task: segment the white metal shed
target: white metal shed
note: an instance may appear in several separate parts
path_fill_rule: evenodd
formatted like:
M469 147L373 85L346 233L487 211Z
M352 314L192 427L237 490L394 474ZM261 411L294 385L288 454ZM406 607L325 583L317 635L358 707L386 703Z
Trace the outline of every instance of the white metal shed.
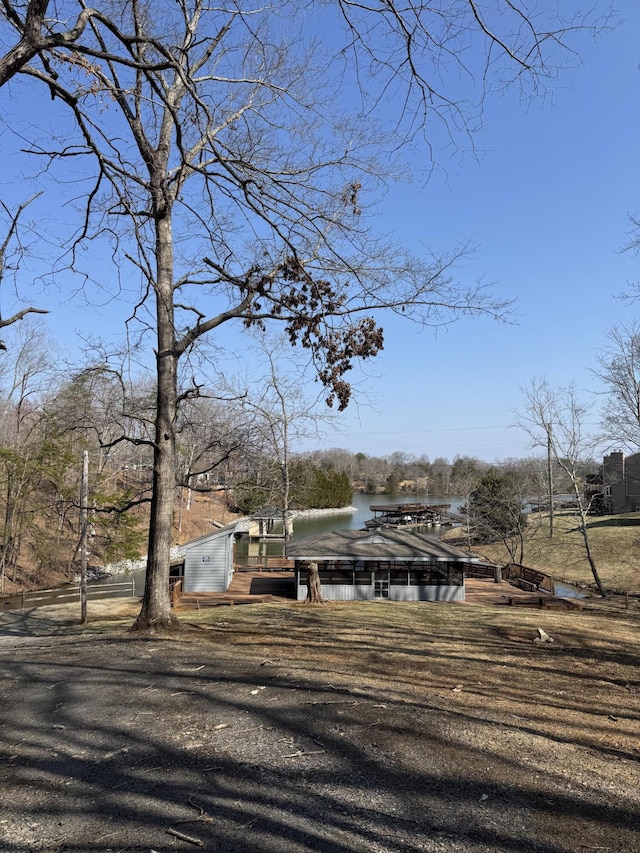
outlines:
M231 581L233 573L233 559L234 537L236 532L237 522L228 525L203 536L184 545L184 577L183 588L185 592L221 592L227 589Z

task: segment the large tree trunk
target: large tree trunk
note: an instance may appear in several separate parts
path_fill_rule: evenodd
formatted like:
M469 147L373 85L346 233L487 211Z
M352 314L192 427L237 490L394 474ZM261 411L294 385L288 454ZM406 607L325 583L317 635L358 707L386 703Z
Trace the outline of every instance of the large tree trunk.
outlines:
M177 627L178 621L171 609L169 585L170 553L176 473L176 452L175 423L177 400L177 357L175 343L173 293L173 265L171 224L168 216L158 220L156 250L158 259L156 293L157 328L158 348L156 355L157 375L157 401L153 480L145 589L141 611L133 627L134 630L159 630Z
M322 595L317 561L306 561L307 577L307 594L306 603L325 603L325 600Z

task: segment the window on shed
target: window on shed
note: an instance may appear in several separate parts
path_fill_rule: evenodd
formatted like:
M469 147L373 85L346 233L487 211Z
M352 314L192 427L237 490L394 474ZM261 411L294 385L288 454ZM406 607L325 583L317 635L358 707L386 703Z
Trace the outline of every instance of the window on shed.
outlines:
M355 583L364 584L371 584L371 571L372 567L369 562L359 560L354 562L355 578Z
M462 586L464 582L464 567L462 563L447 563L448 569L448 576L449 584L452 585Z
M450 586L448 585L461 586L463 583L463 568L461 564L448 562L439 562L419 568L412 568L410 575L410 581L411 585L422 586L430 585L435 586Z
M410 573L410 584L413 586L420 586L433 585L434 582L432 573L430 568L418 569L412 569Z
M182 561L170 564L170 580L176 580L180 578L184 577L184 570L185 562L183 559Z

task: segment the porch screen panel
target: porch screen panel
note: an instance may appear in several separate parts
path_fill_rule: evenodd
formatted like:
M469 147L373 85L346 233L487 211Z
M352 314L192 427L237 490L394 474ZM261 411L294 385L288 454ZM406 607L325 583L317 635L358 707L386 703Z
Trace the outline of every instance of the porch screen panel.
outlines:
M319 573L321 584L334 585L353 585L353 572L351 568L346 568L344 563L340 564L332 564L328 567L320 568Z
M437 572L431 564L425 564L420 567L413 566L410 575L410 583L414 586L425 586L438 585L443 583L443 578L441 573Z
M368 585L372 583L371 576L372 564L366 561L360 560L355 560L353 566L355 573L355 585Z
M390 570L390 584L393 586L407 586L409 583L409 567L405 566L403 567L395 563Z

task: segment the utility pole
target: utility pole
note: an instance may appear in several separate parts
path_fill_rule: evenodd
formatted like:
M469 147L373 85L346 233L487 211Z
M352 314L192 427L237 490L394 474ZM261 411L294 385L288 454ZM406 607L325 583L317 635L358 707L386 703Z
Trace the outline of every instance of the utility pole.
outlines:
M86 449L83 453L83 462L80 503L81 541L80 540L81 562L80 586L81 618L80 623L83 625L87 623L87 543L88 521L88 452Z
M549 539L553 538L554 517L553 494L553 482L552 459L552 426L549 422L546 427L547 437L547 468L548 490L549 520Z

